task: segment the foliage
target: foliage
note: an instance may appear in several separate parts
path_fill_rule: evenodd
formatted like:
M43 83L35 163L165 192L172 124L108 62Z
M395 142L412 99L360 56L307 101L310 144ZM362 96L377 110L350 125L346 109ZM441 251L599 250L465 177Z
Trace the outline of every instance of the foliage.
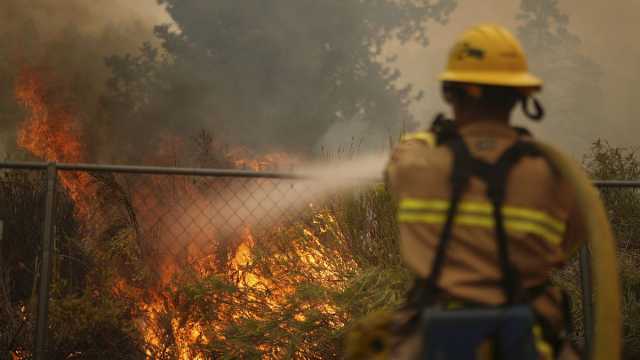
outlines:
M103 185L94 198L100 207L97 225L89 231L73 222L71 201L63 195L60 201L59 224L50 307L51 358L62 358L82 354L82 358L143 358L148 355L158 359L194 358L201 355L217 358L270 358L321 359L342 357L342 337L355 320L381 309L394 309L402 303L412 277L400 260L393 206L385 189L371 188L335 196L323 203L314 204L294 219L266 229L257 227L244 241L225 243L229 248L224 263L185 264L166 281L162 281L157 255L140 236L139 220L128 191L122 188L122 179L93 174L94 181ZM25 226L10 222L25 221L23 213L42 205L42 179L8 171L0 194L7 204L25 205L0 208L8 220L5 239L13 239L19 231L28 231L21 236L31 240L3 248L2 260L11 265L4 273L4 288L12 289L10 301L3 301L3 312L12 314L11 321L3 324L3 346L29 350L31 343L33 300L33 276L22 279L20 263L35 267L40 231L40 217ZM620 261L624 286L625 336L625 355L630 358L638 356L638 297L640 281L635 271L640 264L636 235L639 227L634 221L638 203L638 190L610 190L603 193L620 245ZM618 149L598 140L584 162L594 177L624 179L637 177L638 161L633 149ZM556 280L574 297L577 340L582 333L578 266L575 261L556 275ZM26 325L20 330L20 308L26 307Z
M386 216L393 211L384 190L364 190L356 195L338 196L322 207L308 209L301 221L254 234L255 241L251 247L250 258L229 264L230 273L219 272L203 278L190 276L180 278L170 301L178 312L183 324L201 324L204 336L190 345L190 354L205 354L222 358L266 358L329 359L342 357L342 336L352 321L377 309L397 307L403 299L411 278L407 270L400 265L392 216ZM207 311L212 308L225 309L224 313Z
M622 287L622 299L624 340L624 358L635 359L640 355L640 298L640 278L637 272L640 261L639 243L640 227L637 216L640 210L640 191L636 189L613 189L601 189L602 198L605 204L618 244L618 257ZM637 180L640 176L640 162L636 149L615 147L603 140L597 140L592 144L591 151L585 156L584 165L592 178L600 180ZM556 274L555 279L571 296L574 304L573 315L575 330L574 336L578 343L583 337L582 309L582 295L579 281L580 275L577 257L564 269Z
M640 222L637 215L640 211L640 190L634 189L602 189L602 195L619 245L619 262L623 287L624 341L626 358L637 358L640 354L640 302L640 279L637 270L640 265ZM585 158L586 166L593 178L605 180L636 180L640 178L640 160L637 149L615 147L602 140L598 140L593 143L590 154Z
M391 308L400 304L411 276L400 264L395 235L394 210L384 189L367 189L354 193L338 195L327 201L309 208L291 221L266 229L257 229L242 242L230 242L226 263L184 264L180 271L174 271L169 282L163 280L162 260L151 246L153 239L144 240L137 213L143 209L133 208L131 194L122 187L128 182L110 175L91 174L96 187L92 219L79 222L73 204L64 192L59 193L49 310L50 339L47 356L55 360L72 356L89 359L109 357L138 359L148 356L158 359L192 358L201 355L218 358L281 358L314 359L340 358L343 333L352 320L380 308ZM21 204L17 207L2 206L3 217L10 220L5 225L5 239L15 239L19 235L32 240L3 247L2 260L11 265L3 274L3 288L12 291L2 304L11 321L3 323L2 349L30 351L32 344L32 322L37 290L33 276L22 279L19 272L37 264L42 217L29 218L25 213L44 206L44 178L38 175L32 178L25 172L6 172L1 193L7 204ZM28 224L14 223L27 220Z
M85 289L84 293L80 295L65 294L60 296L54 296L50 304L50 324L52 337L49 346L50 352L47 358L56 359L67 359L74 354L82 354L82 359L100 359L107 354L119 359L138 359L143 357L142 346L143 340L130 316L127 304L112 296L107 288L100 289Z
M0 176L0 219L3 223L0 239L0 319L0 350L11 349L31 349L38 281L41 264L40 247L42 239L42 225L45 211L34 211L34 209L44 209L46 176L42 173L21 171L3 171ZM65 250L71 255L77 248L76 244L64 237L74 232L77 226L72 219L73 208L68 197L61 193L58 213L61 220L57 228L58 233L63 236L62 241L55 244L56 248ZM75 274L67 276L65 281L74 282L83 275ZM69 268L73 266L69 261L63 260L54 265Z
M637 149L614 147L602 140L598 140L593 143L591 153L584 159L593 179L610 180L635 180L640 179L640 160ZM603 189L602 194L616 235L621 246L625 248L640 248L640 220L636 217L640 210L640 194L637 189L622 190L618 189Z
M131 304L126 303L113 292L116 271L124 259L129 259L137 243L130 238L118 242L120 233L111 231L120 225L115 216L110 217L109 229L103 229L103 234L111 234L107 243L99 244L82 239L87 231L79 224L73 201L61 188L56 195L52 263L52 280L49 301L49 321L50 335L47 358L63 360L81 353L85 359L98 359L108 355L117 358L140 358L144 343L131 317ZM0 198L3 204L0 208L0 217L4 224L0 255L0 309L3 320L0 324L0 350L4 352L9 350L27 353L33 349L33 337L39 282L41 271L41 249L45 202L46 180L45 173L16 170L0 173ZM135 279L140 272L137 267L128 269L128 275Z
M537 52L544 51L550 49L557 51L560 47L567 45L575 45L579 43L579 39L568 31L569 20L569 16L561 12L559 8L560 0L544 0L540 1L528 0L522 0L520 7L521 12L517 17L522 23L519 29L519 34L522 40L532 51Z
M106 61L113 73L103 102L107 111L105 118L113 128L131 128L131 134L138 134L150 124L173 134L190 132L203 127L215 131L216 135L234 139L234 143L256 146L272 146L307 152L334 122L359 116L367 119L371 126L395 131L398 124L410 122L409 104L417 94L409 87L397 88L394 82L399 76L399 72L390 70L386 60L381 58L381 47L391 38L427 40L427 20L445 22L449 13L455 8L457 1L449 0L390 1L386 0L363 1L345 0L313 1L309 0L245 1L161 0L176 26L156 26L155 33L161 44L161 50L146 43L138 54L111 57ZM127 139L123 139L123 146L129 146Z
M588 144L584 143L586 139L594 139L599 135L598 131L605 130L597 128L603 116L602 91L600 84L603 75L601 66L581 52L579 38L569 30L569 16L560 11L560 0L521 0L519 13L517 17L519 22L518 35L529 57L529 63L534 73L545 80L544 90L540 96L547 108L547 114L553 114L553 131L548 131L547 137L558 143L563 143L567 147L583 152L588 151Z
M624 337L623 341L624 351L624 355L626 359L637 359L640 355L640 328L638 324L640 324L640 277L637 270L640 265L640 252L636 249L625 249L619 253L619 264L621 271L621 276L623 287L622 293L623 315L624 322L623 323Z

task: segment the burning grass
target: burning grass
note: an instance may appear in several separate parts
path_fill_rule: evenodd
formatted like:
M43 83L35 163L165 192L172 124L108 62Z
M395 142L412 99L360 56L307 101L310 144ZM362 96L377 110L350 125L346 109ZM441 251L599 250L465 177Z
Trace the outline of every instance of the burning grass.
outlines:
M346 325L354 318L380 306L393 306L399 303L409 279L396 257L386 254L379 258L378 239L372 238L374 234L391 233L391 229L383 229L389 224L371 210L383 205L384 192L368 191L354 198L337 197L320 207L310 206L297 217L254 232L247 226L237 233L238 239L226 242L227 254L223 263L211 253L201 256L199 261L188 262L156 285L151 296L142 301L132 298L144 315L141 330L144 334L147 356L154 358L282 358L321 359L339 358L341 337ZM369 223L353 224L355 219Z
M96 256L106 262L99 268L112 268L93 281L113 290L108 297L128 308L139 335L144 340L138 342L147 358L157 359L254 358L274 359L278 358L323 359L340 357L341 336L347 324L354 318L380 306L393 306L399 303L409 279L396 257L381 252L378 235L392 232L383 226L393 225L371 210L383 206L384 192L368 191L356 197L337 197L322 205L310 206L296 216L254 231L248 226L231 235L225 231L225 239L213 239L215 246L199 247L205 244L204 239L198 239L195 247L188 247L192 232L171 233L172 241L186 245L182 252L166 251L161 240L155 247L147 236L152 236L153 232L145 232L144 225L126 227L96 247ZM167 236L150 238L167 240ZM395 242L395 236L386 241Z
M376 307L397 305L409 279L399 263L393 228L393 212L384 191L370 189L348 195L333 195L319 203L312 183L263 179L212 179L181 177L71 173L61 173L59 208L56 224L53 284L50 298L51 326L50 359L105 357L139 359L280 358L323 359L340 357L341 334L352 319ZM16 87L16 96L29 112L19 136L19 145L37 157L52 161L71 162L85 161L80 130L72 109L52 86L44 71L26 67ZM197 137L203 164L212 159L226 166L254 170L290 167L298 161L282 152L255 156L242 147L227 148L215 144L205 132ZM17 300L6 300L14 312L18 308L30 328L36 291ZM157 155L166 160L185 150L185 141L168 137ZM26 258L37 259L41 219L20 228L35 230ZM11 328L10 332L19 334L19 341L7 340L11 349L29 349L32 340L27 332ZM24 179L16 179L6 189L8 194ZM45 187L33 185L30 189L41 195ZM29 216L23 213L7 215L17 220ZM43 204L31 202L25 212ZM37 261L31 265L38 274Z
M352 319L380 306L392 306L398 303L409 279L394 252L383 254L379 236L393 233L392 210L384 191L371 189L355 194L337 195L322 203L309 204L302 210L272 218L269 226L250 220L236 231L215 231L216 227L201 228L202 222L172 217L161 200L136 201L136 197L178 198L180 193L189 199L211 193L211 187L238 190L243 179L212 180L204 187L200 179L183 179L134 176L109 176L90 174L92 189L96 189L90 217L78 218L74 199L61 189L58 214L50 313L51 328L50 359L111 357L121 359L297 358L301 359L340 358L341 335ZM16 237L16 230L35 230L32 246L24 258L37 258L41 219L34 219L32 225L11 224L9 233ZM26 294L14 308L21 304L30 324L34 294ZM41 200L33 200L19 213L5 215L9 218L21 219L35 206L41 206ZM27 330L11 348L29 349L32 341ZM6 195L26 179L15 177L6 187ZM395 237L389 236L385 249L394 249ZM28 188L41 194L44 188L35 183ZM264 180L256 180L262 190L269 185ZM205 212L201 214L212 221L216 214ZM14 203L18 199L8 198L6 203Z
M337 196L321 204L311 203L313 188L301 188L310 184L285 183L263 179L209 179L181 177L108 175L61 172L59 205L68 211L58 213L56 228L70 230L55 233L56 250L51 298L51 329L50 358L90 358L94 357L174 359L235 358L334 358L339 356L339 335L356 311L367 310L345 294L364 291L359 275L372 261L372 250L377 246L379 234L391 234L388 221L377 215L372 193L364 192L356 198ZM55 87L46 70L25 67L16 86L16 97L29 112L20 132L18 144L33 155L49 161L80 162L85 160L81 129L62 88ZM283 153L253 156L243 147L226 148L216 145L208 134L202 133L197 137L203 164L212 159L231 167L266 171L276 165L289 167L297 161ZM184 150L185 141L169 136L157 155L166 160ZM24 295L21 301L7 300L6 304L17 305L29 325L35 297L33 293ZM36 259L40 230L36 230L27 257ZM8 347L28 349L32 339L25 335L16 343L9 341ZM40 229L39 220L20 229ZM43 187L33 186L32 190L42 195ZM12 214L15 219L23 218L26 214ZM397 265L383 258L383 263ZM37 259L33 266L38 274Z

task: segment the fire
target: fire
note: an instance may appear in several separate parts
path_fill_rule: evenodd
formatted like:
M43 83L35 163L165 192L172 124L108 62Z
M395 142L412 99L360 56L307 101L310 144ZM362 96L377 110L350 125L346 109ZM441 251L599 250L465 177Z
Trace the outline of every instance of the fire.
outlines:
M26 109L29 113L19 130L17 142L19 146L45 161L75 163L83 162L86 151L80 139L81 135L80 125L72 109L71 103L65 97L65 88L61 85L51 85L56 82L48 76L46 70L24 66L18 76L15 88L15 97ZM60 174L61 181L76 205L77 214L81 217L88 215L92 188L89 176L85 173L73 173L65 172Z
M206 224L193 223L188 213L184 219L192 224L192 228L176 230L184 239L175 241L173 228L165 228L157 213L170 214L166 221L170 223L180 223L178 216L185 215L172 213L183 208L174 203L166 204L140 192L141 196L133 199L134 207L139 210L138 219L144 228L157 228L161 238L153 241L167 244L165 249L170 255L157 260L159 265L156 269L160 274L158 284L151 290L152 296L136 296L144 320L140 322L140 329L148 346L147 354L148 358L158 357L154 349L161 349L167 339L161 335L169 331L171 340L175 343L176 357L180 359L198 359L201 353L194 349L205 347L213 341L224 341L225 337L223 333L228 324L246 319L262 319L259 311L241 306L240 299L229 299L229 303L221 302L210 309L221 317L217 320L193 319L180 309L179 302L167 301L166 293L179 291L175 280L187 269L197 276L196 282L205 281L212 276L221 277L234 284L248 301L263 304L274 311L284 306L288 298L295 290L294 286L281 286L253 266L253 254L257 241L250 226L246 225L236 234L232 234L233 252L227 265L217 264L212 254L203 253L203 248L219 240L202 230ZM212 200L195 188L194 183L185 178L172 179L172 191L188 198L189 203L199 209L206 209L206 204ZM237 160L236 164L252 164L256 170L269 170L291 161L283 154L274 153L245 160ZM173 150L182 146L180 141L166 137L164 143L171 145L164 153L175 154ZM163 178L150 176L152 187L159 187L153 193L162 193ZM260 345L260 349L266 353L275 354L279 350L266 345ZM235 185L225 179L215 186L222 187ZM227 159L238 158L239 152L226 154ZM177 253L181 254L184 263L178 263ZM305 257L309 259L316 255L307 252ZM166 318L170 318L170 327L166 326ZM308 260L312 263L319 264L319 261ZM207 294L216 294L211 291Z
M311 222L300 227L289 224L273 224L273 231L282 230L291 235L289 250L270 248L267 267L255 267L254 256L266 248L250 225L245 224L230 242L233 251L225 265L215 261L212 248L207 245L219 241L203 230L198 234L190 230L185 231L187 239L164 239L170 256L153 255L154 271L160 274L154 283L141 285L123 275L111 284L111 292L118 298L129 300L133 305L132 313L146 346L146 357L150 359L171 357L182 360L207 358L200 349L225 340L225 330L229 324L250 320L260 321L265 319L264 309L275 313L286 310L299 285L310 278L326 286L335 288L341 286L339 273L355 269L355 262L335 262L344 255L323 246L322 237L334 230L333 236L341 236L335 226L336 220L329 211L310 206L311 212L315 214ZM23 67L15 88L15 97L29 112L19 131L18 145L38 157L48 161L72 163L85 162L87 150L82 141L82 130L72 105L64 95L64 87L57 84L44 69ZM163 192L163 177L153 176L145 185L151 189L133 189L131 202L144 237L164 221L168 227L176 224L158 214L169 214L177 208L174 202L158 201ZM281 152L256 155L243 146L235 146L222 156L236 168L263 171L288 169L300 163L300 159ZM62 184L75 204L78 219L88 224L91 213L100 211L93 203L98 190L87 173L60 172L59 176ZM181 273L194 272L196 279L191 281L204 288L196 300L212 306L209 310L215 317L193 317L188 307L193 299L184 300L177 295L183 290L179 281ZM329 300L301 304L292 318L300 324L310 319L306 312L313 311L332 317L327 326L337 328L344 325L339 309ZM153 155L173 165L178 164L178 155L184 148L184 140L175 136L165 136L158 154ZM180 194L194 203L209 201L190 179L177 177L172 183L172 192ZM217 299L219 289L205 287L212 278L220 278L234 286L241 296ZM256 348L263 352L265 358L278 358L285 350L275 344L256 344ZM170 353L166 352L168 342L173 347ZM159 239L149 238L147 242L152 243ZM107 222L110 216L102 215ZM283 330L291 330L284 325Z
M249 149L243 146L236 146L227 151L226 158L238 169L243 169L255 171L280 170L289 170L299 164L301 161L300 159L284 152L273 152L262 155L255 156Z
M78 124L74 115L69 108L69 104L60 101L58 91L53 86L45 84L43 70L38 71L34 68L25 66L19 74L15 90L15 97L31 112L19 132L18 144L38 156L50 161L67 162L77 162L82 159L83 147L80 142Z
M251 265L251 250L255 243L253 236L249 228L245 228L244 233L243 240L237 248L234 257L231 262L231 267L233 271L237 271L238 275L238 286L243 287L253 287L257 286L261 283L267 283L268 280L248 271L244 270L246 268Z
M239 239L226 270L217 268L208 256L190 265L198 276L194 283L202 281L206 284L210 275L221 276L234 284L239 291L239 295L220 302L211 300L208 310L218 315L218 319L191 318L190 314L178 310L182 304L168 301L161 288L177 291L176 284L169 279L179 275L175 267L165 268L165 272L171 272L172 276L162 275L164 285L158 288L151 297L140 297L139 307L146 314L141 329L149 348L161 348L166 338L161 337L162 319L169 316L171 337L176 345L177 359L196 359L207 358L195 349L205 347L213 341L225 341L224 331L227 325L252 319L258 321L264 320L264 308L276 313L288 307L288 303L297 290L297 285L306 280L296 271L289 272L280 266L289 259L295 262L295 267L330 287L340 286L337 272L356 268L354 263L342 264L339 270L330 257L339 255L334 252L317 250L315 246L321 247L321 237L336 219L327 211L319 209L313 221L314 227L305 227L298 234L300 242L295 239L290 239L295 243L291 254L279 253L275 250L272 254L274 261L273 268L266 273L263 268L254 267L254 252L260 239L256 238L250 227L246 226L238 233ZM307 303L300 308L301 312L294 314L293 318L300 323L308 320L305 312L313 310L326 315L333 319L326 324L336 329L344 325L338 309L329 301L318 303ZM271 344L256 344L257 348L265 354L262 358L269 359L281 357L283 349ZM215 296L217 290L213 289L203 292L204 299ZM153 358L156 354L151 351L147 351L148 358ZM274 282L270 276L276 276L282 282Z

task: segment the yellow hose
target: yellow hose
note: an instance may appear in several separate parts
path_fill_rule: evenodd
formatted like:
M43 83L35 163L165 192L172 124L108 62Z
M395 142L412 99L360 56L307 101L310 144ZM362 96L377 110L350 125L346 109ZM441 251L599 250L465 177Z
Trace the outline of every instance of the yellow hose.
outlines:
M562 178L567 181L576 189L577 205L581 212L586 229L587 239L592 251L592 279L597 287L594 304L595 330L592 359L601 360L616 360L620 358L621 350L621 315L620 286L617 263L615 240L603 205L598 192L579 165L549 145L535 141L537 145L557 170Z

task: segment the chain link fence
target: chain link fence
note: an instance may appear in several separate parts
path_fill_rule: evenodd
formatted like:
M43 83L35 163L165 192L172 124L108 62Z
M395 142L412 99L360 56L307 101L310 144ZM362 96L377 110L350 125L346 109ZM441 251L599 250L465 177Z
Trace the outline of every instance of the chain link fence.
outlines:
M319 184L287 174L243 171L29 163L2 163L0 175L0 309L0 351L17 359L88 359L109 357L121 359L206 359L224 356L247 358L266 354L277 359L294 350L303 358L337 357L334 346L341 329L351 315L335 303L343 301L350 288L347 284L364 264L388 269L398 264L392 207L383 193L371 189L329 194ZM601 182L616 232L631 244L640 228L629 214L638 198L637 182ZM588 252L584 250L582 271L588 266ZM590 301L586 301L585 314L589 312Z

